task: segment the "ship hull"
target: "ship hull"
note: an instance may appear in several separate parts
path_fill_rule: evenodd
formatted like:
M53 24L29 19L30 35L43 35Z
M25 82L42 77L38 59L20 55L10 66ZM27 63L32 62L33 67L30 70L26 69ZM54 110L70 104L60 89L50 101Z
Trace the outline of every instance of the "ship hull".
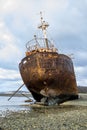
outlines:
M35 52L28 56L23 59L19 65L19 69L20 69L21 76L26 86L31 93L35 100L38 101L42 101L40 100L44 97L50 98L48 97L65 97L69 96L68 100L69 99L74 99L78 98L78 92L77 88L75 75L72 61L69 57L63 54L59 54L56 52Z

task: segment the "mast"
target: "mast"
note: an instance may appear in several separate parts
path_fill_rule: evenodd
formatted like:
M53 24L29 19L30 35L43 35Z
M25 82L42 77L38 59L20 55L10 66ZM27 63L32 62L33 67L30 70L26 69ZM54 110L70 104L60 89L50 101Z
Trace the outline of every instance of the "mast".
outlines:
M47 49L49 49L49 46L47 37L46 30L49 25L47 22L43 21L42 12L40 12L41 20L41 24L37 27L40 29L42 29L43 34L45 41Z

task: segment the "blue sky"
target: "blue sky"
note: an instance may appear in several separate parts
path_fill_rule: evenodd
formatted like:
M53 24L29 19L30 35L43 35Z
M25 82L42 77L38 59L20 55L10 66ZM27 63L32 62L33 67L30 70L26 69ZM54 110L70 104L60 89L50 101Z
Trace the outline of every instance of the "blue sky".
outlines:
M2 88L7 91L9 87L10 89L13 88L20 86L22 82L19 71L18 65L23 57L25 56L25 52L26 50L25 46L26 42L32 39L34 34L38 33L37 26L40 21L40 17L39 12L41 11L43 12L43 16L45 19L50 25L48 32L49 33L51 38L54 40L55 44L58 49L59 53L63 53L67 55L73 54L74 59L72 59L73 61L78 86L79 85L87 86L87 0L37 0L0 0L0 91L2 91Z

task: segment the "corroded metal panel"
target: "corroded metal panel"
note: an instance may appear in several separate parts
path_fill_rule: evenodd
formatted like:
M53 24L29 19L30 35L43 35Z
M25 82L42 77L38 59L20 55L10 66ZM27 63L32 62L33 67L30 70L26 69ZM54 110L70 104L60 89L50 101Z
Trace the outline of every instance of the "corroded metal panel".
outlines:
M24 58L21 62L19 66L21 75L23 80L25 84L36 100L38 96L39 100L44 96L48 97L53 96L58 96L63 94L72 95L77 95L78 91L77 88L75 75L72 61L69 57L63 54L59 54L55 52L56 53L51 52L46 53L42 52L38 52Z

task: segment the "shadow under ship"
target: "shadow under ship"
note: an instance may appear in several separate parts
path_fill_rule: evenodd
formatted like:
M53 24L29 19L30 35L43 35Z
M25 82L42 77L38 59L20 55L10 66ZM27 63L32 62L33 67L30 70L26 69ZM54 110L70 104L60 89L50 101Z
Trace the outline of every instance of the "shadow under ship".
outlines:
M19 63L19 67L20 73L24 83L36 101L39 102L43 101L45 105L53 105L62 103L66 101L71 100L78 99L78 93L75 75L74 70L73 63L70 57L66 55L62 54L59 54L57 50L54 46L51 41L48 40L46 33L47 28L49 25L47 22L43 21L43 17L41 15L41 24L37 27L42 30L43 34L43 38L37 38L36 34L33 39L26 44L27 51L26 52L26 56L22 59L20 65Z

